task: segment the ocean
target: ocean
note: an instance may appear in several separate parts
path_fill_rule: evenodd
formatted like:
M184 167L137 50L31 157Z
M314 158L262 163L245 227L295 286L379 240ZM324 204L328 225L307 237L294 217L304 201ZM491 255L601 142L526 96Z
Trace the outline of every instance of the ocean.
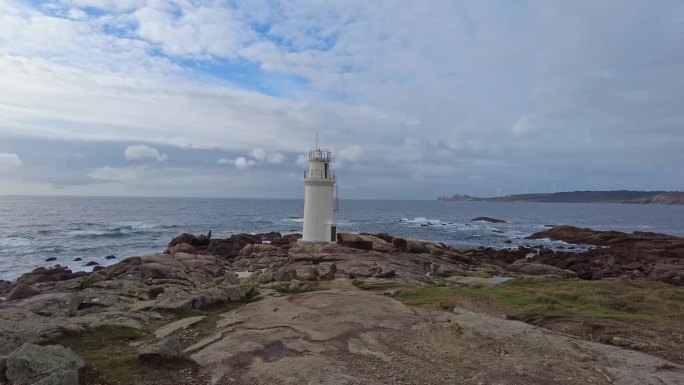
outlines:
M125 257L161 252L172 238L184 232L199 234L211 230L214 238L228 237L232 234L277 231L284 233L302 232L303 200L210 199L190 198L50 197L24 197L0 196L0 279L10 280L37 267L58 264L77 270L91 270L84 265L90 260L109 265ZM609 229L623 231L650 231L684 236L684 206L562 203L530 203L369 200L342 200L336 218L340 232L385 232L398 236L434 240L465 249L486 246L501 248L543 244L549 247L562 246L563 242L531 241L522 238L549 225L566 224L597 229ZM502 224L469 221L477 216L488 216L505 220ZM116 255L116 260L105 260L107 255ZM55 257L56 261L46 262L47 257Z

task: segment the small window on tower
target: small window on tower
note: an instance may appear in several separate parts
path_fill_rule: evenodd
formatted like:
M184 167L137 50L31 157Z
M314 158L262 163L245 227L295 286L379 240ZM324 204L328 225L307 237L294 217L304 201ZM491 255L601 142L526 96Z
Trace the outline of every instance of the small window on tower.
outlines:
M324 163L324 178L328 178L329 177L328 173L329 165L328 163Z
M332 242L336 241L336 226L331 226L330 230L331 232L331 236L330 241Z

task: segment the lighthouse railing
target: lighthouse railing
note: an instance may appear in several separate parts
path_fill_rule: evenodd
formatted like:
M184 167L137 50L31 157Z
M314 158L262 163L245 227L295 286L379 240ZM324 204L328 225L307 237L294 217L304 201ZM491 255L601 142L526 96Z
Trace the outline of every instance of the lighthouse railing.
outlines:
M329 150L323 149L317 149L313 150L309 150L309 159L315 159L330 160L331 158L331 153Z
M304 172L304 178L307 179L336 179L335 172L334 170L316 170L312 171L310 170Z

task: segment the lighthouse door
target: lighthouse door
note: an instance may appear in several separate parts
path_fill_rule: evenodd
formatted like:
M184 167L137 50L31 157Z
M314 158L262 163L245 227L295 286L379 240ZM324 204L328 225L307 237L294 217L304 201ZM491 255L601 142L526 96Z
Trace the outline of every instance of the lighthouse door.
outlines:
M328 172L329 168L329 164L328 163L324 163L324 176L322 177L327 178L329 177Z

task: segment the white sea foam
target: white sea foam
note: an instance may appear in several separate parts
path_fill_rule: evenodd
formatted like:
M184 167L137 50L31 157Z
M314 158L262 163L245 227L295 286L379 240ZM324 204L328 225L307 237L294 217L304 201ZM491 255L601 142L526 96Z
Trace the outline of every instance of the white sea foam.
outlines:
M18 237L7 237L3 238L0 238L0 246L5 247L14 247L25 246L30 244L31 240L30 238Z
M300 217L290 217L282 219L283 222L303 223L304 219Z
M403 218L399 221L406 223L416 224L420 225L422 224L433 225L437 225L442 224L442 221L438 219L430 219L423 217L417 217L412 219L404 218Z
M103 230L84 230L78 229L80 230L72 230L67 232L66 234L70 236L82 236L99 235L103 235L108 233L107 231Z

